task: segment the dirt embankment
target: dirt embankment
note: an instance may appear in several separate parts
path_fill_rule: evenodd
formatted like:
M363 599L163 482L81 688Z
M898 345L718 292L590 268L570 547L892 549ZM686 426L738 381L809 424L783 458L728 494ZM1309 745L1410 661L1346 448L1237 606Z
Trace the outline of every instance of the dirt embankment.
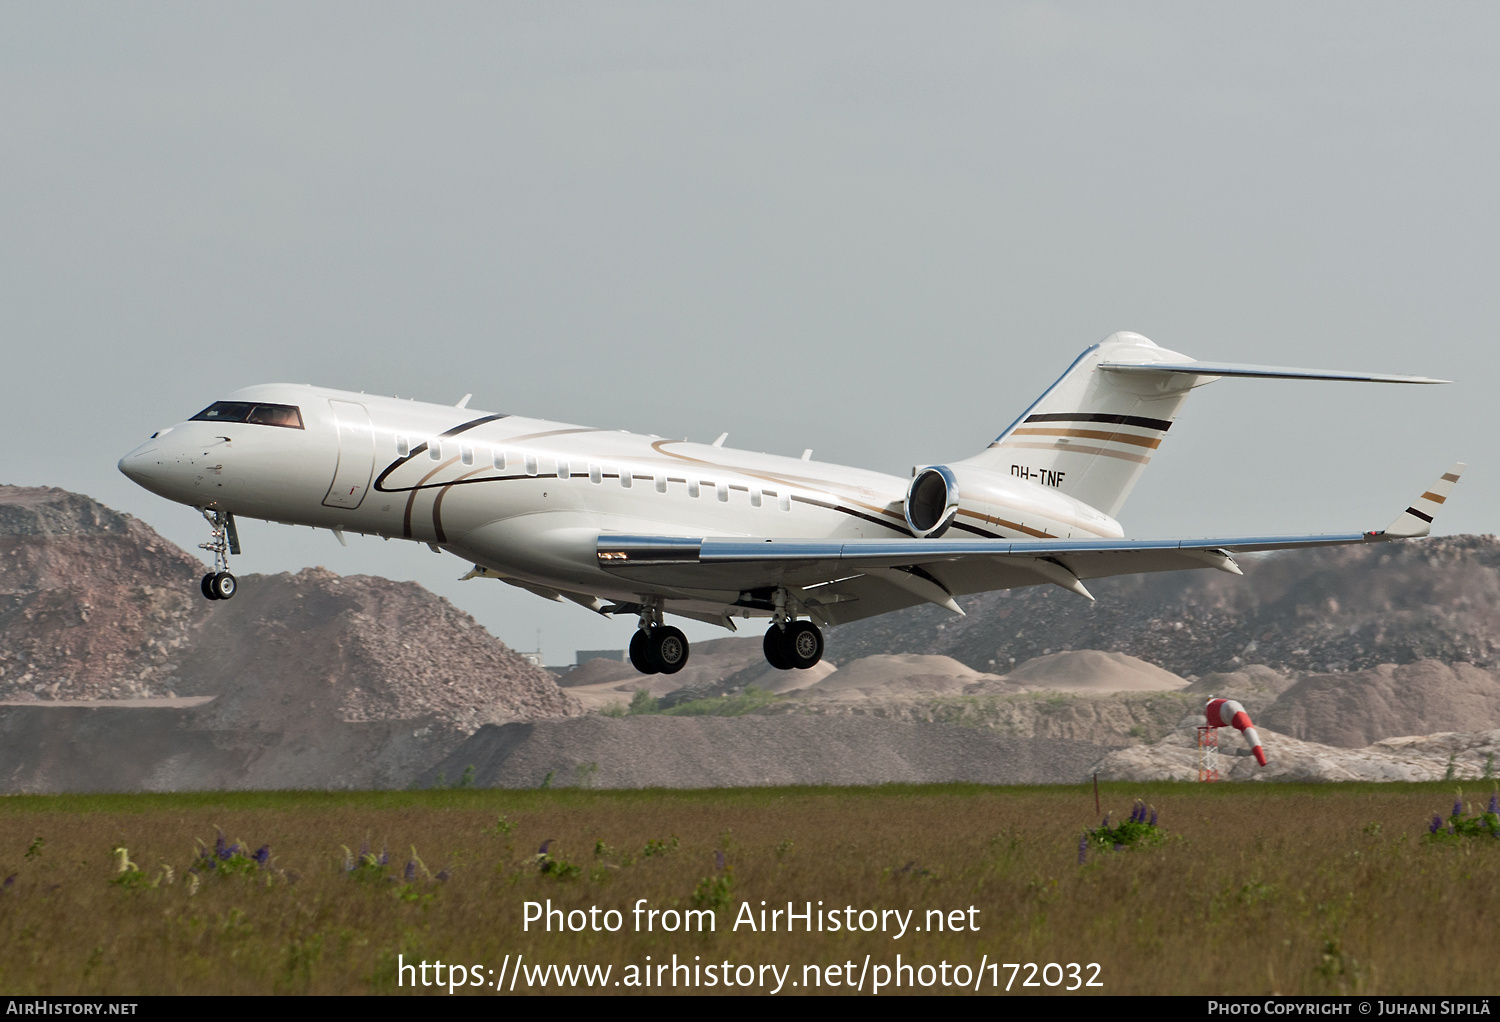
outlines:
M578 715L582 705L458 609L418 585L365 576L342 577L321 568L271 576L244 575L234 600L209 603L197 591L203 565L138 521L77 494L50 488L0 487L0 705L0 785L9 790L118 790L133 787L337 787L408 783L412 776L485 723Z
M1053 783L1081 780L1100 749L1089 743L1021 738L978 729L939 724L916 727L901 722L851 718L822 719L750 716L733 718L641 716L616 719L593 715L565 720L486 726L419 780L430 785L440 776L450 783L472 766L476 785L503 787L708 787L769 785L973 782L997 784Z

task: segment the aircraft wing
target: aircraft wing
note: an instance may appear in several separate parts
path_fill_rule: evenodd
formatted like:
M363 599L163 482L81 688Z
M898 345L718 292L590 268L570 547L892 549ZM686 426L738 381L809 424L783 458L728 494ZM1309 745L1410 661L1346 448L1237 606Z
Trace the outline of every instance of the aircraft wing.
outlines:
M1092 599L1082 580L1116 575L1211 567L1238 574L1233 554L1386 541L1428 535L1430 524L1465 466L1456 464L1383 530L1328 535L1231 537L1190 540L1002 539L849 539L703 538L604 534L596 541L599 566L610 574L688 590L739 591L743 606L759 606L758 594L785 586L812 614L835 624L926 601L960 612L955 595L1045 583L1057 584Z

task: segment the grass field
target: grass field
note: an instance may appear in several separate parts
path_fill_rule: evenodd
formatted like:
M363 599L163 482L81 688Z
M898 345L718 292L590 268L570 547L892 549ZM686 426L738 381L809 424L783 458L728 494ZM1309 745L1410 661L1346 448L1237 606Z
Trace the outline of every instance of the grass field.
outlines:
M447 993L451 969L440 986L398 985L397 962L462 963L464 980L517 979L514 965L610 965L608 992L628 992L645 965L726 963L739 982L765 964L786 968L783 993L806 992L816 965L818 991L859 978L866 994L880 977L935 978L974 977L982 963L1095 964L1103 993L1492 993L1498 988L1495 940L1500 921L1500 840L1486 836L1428 841L1428 821L1452 812L1455 785L1103 784L1102 806L1122 819L1138 797L1157 808L1163 841L1148 847L1080 851L1080 837L1097 824L1092 788L889 787L697 791L455 790L373 793L262 793L0 798L0 987L6 994L357 992ZM742 907L783 909L789 900L855 923L884 920L888 931L788 933L731 929ZM618 932L523 931L524 902L548 902L557 910L619 910ZM636 932L631 910L640 898L657 911L717 908L714 933L662 932L658 915L650 932ZM1012 993L1055 993L1076 982L1067 969L1036 972L1063 985L1022 988L1028 971L999 969L978 976L981 990L1012 980ZM1492 792L1474 786L1463 798L1481 811ZM534 975L522 969L514 992L539 992ZM887 910L912 911L904 936ZM897 959L932 971L896 973Z

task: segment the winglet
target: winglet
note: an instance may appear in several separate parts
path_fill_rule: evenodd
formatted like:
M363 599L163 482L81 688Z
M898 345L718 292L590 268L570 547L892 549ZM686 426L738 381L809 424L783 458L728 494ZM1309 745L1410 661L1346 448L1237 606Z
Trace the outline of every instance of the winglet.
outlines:
M1379 535L1383 538L1414 538L1430 534L1430 525L1441 505L1445 502L1466 466L1465 463L1455 463L1433 486L1419 497L1384 530Z

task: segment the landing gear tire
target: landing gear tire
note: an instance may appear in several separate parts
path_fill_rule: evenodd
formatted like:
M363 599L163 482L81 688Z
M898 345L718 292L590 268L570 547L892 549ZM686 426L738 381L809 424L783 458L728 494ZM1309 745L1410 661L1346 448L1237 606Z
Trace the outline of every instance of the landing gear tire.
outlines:
M789 670L793 667L784 655L782 645L784 630L777 625L773 624L766 633L763 642L763 650L765 658L772 667L781 670Z
M638 629L633 635L629 645L629 657L632 664L640 673L648 675L660 673L661 667L652 656L650 637L647 632Z
M648 641L650 652L661 673L670 675L679 672L689 660L690 646L683 632L673 626L659 626L651 630Z
M213 588L213 582L215 578L215 573L209 573L202 577L200 588L203 596L209 600L215 600L219 598L215 594Z
M207 586L212 593L211 599L226 600L231 599L237 590L237 582L234 576L227 571L217 573L211 576L211 580Z
M782 654L789 667L805 670L815 665L821 660L824 649L824 641L821 632L816 625L809 621L793 621L783 630L781 640Z

